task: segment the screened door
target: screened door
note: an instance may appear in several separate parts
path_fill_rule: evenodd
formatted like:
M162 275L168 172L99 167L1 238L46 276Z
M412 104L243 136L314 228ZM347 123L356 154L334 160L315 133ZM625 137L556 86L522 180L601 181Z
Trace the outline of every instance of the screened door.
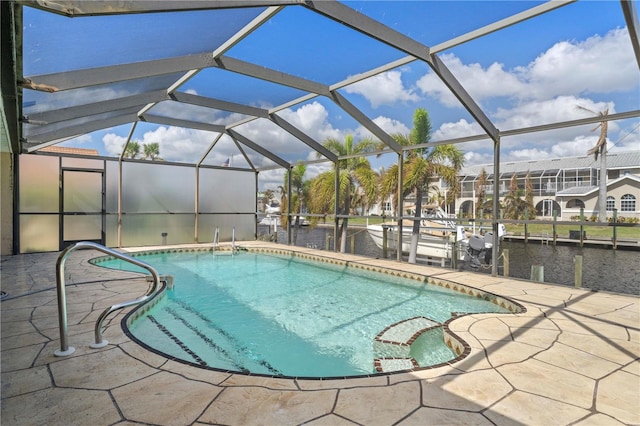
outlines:
M104 174L102 170L98 171L76 170L63 169L63 175L61 191L62 214L61 219L61 250L76 241L90 241L103 244L105 239L104 226L104 205L105 199Z

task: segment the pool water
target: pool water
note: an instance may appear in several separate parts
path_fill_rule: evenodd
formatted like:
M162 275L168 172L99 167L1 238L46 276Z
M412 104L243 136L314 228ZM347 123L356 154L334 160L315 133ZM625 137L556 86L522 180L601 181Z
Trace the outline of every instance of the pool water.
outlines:
M356 270L345 266L304 260L294 256L244 252L235 255L206 252L180 252L139 256L162 273L174 275L174 286L160 302L131 324L130 331L135 338L147 345L172 357L217 369L257 374L303 377L340 377L374 374L374 358L385 357L373 343L376 336L392 324L423 316L442 324L451 318L453 312L510 312L496 304L474 297L414 280L375 272ZM450 361L457 356L444 344L441 326L419 337L411 347L411 356L423 367ZM133 265L114 260L100 264L109 267L133 270Z

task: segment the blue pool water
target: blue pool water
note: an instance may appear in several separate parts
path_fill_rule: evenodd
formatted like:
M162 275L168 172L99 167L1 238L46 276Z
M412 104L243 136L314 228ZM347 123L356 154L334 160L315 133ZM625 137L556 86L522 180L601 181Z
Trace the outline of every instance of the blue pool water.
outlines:
M374 272L356 270L344 266L305 260L293 256L244 252L235 255L206 252L180 252L139 256L162 273L175 276L175 285L160 302L131 324L130 331L135 338L158 351L182 360L223 370L280 376L319 377L357 376L375 373L373 359L384 356L373 343L375 337L392 324L420 316L442 323L451 318L452 312L510 312L491 302L410 279ZM452 360L456 355L443 343L442 328L437 328L421 336L411 348L411 356L423 367ZM100 265L129 270L132 265L113 260Z

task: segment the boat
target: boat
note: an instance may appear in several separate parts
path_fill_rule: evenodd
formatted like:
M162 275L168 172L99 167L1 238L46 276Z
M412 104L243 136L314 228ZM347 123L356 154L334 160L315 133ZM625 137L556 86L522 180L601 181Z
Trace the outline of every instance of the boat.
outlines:
M417 256L451 261L454 248L457 242L456 260L464 260L473 268L477 268L482 263L480 259L484 259L486 263L490 263L490 254L494 243L493 232L488 232L483 235L469 235L463 226L457 224L449 219L446 213L438 206L429 206L424 208L420 223L420 231L417 250ZM386 222L379 224L368 224L367 229L374 243L381 249L384 245L384 234L386 233L387 249L397 250L398 230L397 222ZM404 219L402 229L402 251L406 253L410 252L413 225L413 221ZM499 238L504 234L504 225L500 224L499 229Z

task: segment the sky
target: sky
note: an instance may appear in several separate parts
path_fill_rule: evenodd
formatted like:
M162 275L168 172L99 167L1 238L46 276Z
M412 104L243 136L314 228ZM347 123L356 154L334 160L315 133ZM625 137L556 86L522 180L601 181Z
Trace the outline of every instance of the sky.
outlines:
M578 2L437 54L495 126L501 131L593 116L608 109L609 114L640 109L640 74L618 0ZM25 15L25 76L211 51L248 19L249 11L226 11L223 20L218 12L139 15L121 17L63 18L27 8ZM232 57L325 84L331 84L407 56L401 52L300 7L287 7L225 54ZM414 110L424 107L429 113L432 125L431 141L446 140L483 133L482 129L424 62L414 61L339 90L341 94L389 134L410 132ZM345 4L430 47L541 3L524 1L359 1ZM302 93L213 68L204 70L180 87L179 91L268 109L299 97ZM500 156L502 162L535 160L586 155L599 136L598 124L502 138ZM318 97L278 112L280 116L321 142L329 138L343 139L351 133L357 141L372 134L329 99ZM215 133L140 122L133 137L143 143L159 142L161 157L169 161L196 163L216 137ZM240 133L263 145L289 161L317 159L308 147L267 120L256 120L235 129ZM74 90L48 97L39 93L25 93L25 102L35 102L34 112L58 105L131 94L165 82L148 81L143 88L125 84ZM117 156L132 127L126 124L65 141L62 145L97 149L102 155ZM164 102L153 108L153 114L220 124L230 124L243 117L238 114ZM640 118L616 121L609 124L608 145L610 151L640 150ZM221 166L228 158L233 167L246 167L247 163L230 139L222 138L203 163ZM493 163L493 144L489 139L457 145L464 153L466 166ZM275 188L283 182L283 170L266 170L259 174L260 189ZM395 155L369 158L374 168L381 169L397 159ZM311 178L332 166L328 163L308 164L306 178ZM257 159L257 166L271 164Z

